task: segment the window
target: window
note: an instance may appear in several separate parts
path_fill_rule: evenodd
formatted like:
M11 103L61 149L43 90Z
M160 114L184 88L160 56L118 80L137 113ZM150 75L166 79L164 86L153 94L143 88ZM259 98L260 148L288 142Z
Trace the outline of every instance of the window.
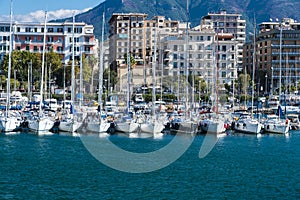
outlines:
M36 46L34 46L33 50L36 51L38 51L38 47Z
M222 45L222 51L226 51L226 46L224 45Z
M178 51L178 45L174 45L174 49L173 47L174 51Z
M63 47L59 46L58 45L57 50L58 52L62 52L63 51Z
M30 50L30 46L28 44L26 47L27 52L28 51Z
M49 36L47 41L49 42L53 42L53 37L51 36Z
M174 61L175 60L179 59L178 58L178 55L177 54L173 54Z
M222 54L221 58L222 60L226 60L226 54Z
M31 32L31 28L30 27L26 27L25 30L25 32Z
M85 47L84 51L85 49L85 52L90 52L90 47Z
M176 62L174 62L173 65L174 68L178 68L178 63Z
M20 32L20 27L17 27L17 32Z
M48 32L51 33L53 32L53 28L48 28Z

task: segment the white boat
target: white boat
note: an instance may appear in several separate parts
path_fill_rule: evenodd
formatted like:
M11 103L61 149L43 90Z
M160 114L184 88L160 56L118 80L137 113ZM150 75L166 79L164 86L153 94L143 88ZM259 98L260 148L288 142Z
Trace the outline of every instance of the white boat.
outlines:
M280 119L279 116L275 115L268 115L267 119L264 124L264 129L263 129L265 133L269 133L284 134L288 133L290 126L290 120L288 119Z
M40 132L47 132L53 127L54 123L54 121L51 116L48 115L44 113L43 109L42 111L43 94L44 76L45 58L46 38L47 29L46 25L47 19L47 12L45 12L44 30L43 45L42 60L40 88L40 95L39 110L38 115L33 116L29 119L28 120L28 126L31 131Z
M238 120L233 123L233 129L236 131L251 134L260 134L262 130L263 126L262 125L258 120L253 118L248 114L242 114L239 118Z
M299 119L298 114L287 114L287 117L290 121L290 129L293 130L299 130L300 128L300 123Z
M74 132L75 132L81 127L84 117L85 114L80 112L67 116L62 116L61 120L60 118L59 126L58 127L60 131L73 133Z
M34 117L29 120L28 121L28 126L31 131L38 132L42 131L45 132L50 131L50 130L53 126L54 125L54 121L48 117L46 116L36 116L38 117Z
M9 52L8 71L7 79L6 100L6 104L4 114L0 119L0 130L3 132L11 132L17 130L20 126L21 122L18 116L14 115L14 112L10 110L11 105L10 104L10 97L11 99L10 92L10 79L12 60L12 51L13 47L12 40L10 40L9 43ZM10 9L10 34L9 38L12 38L12 2L11 0Z
M88 115L86 121L87 121L86 130L91 132L98 133L108 133L111 126L111 122L107 119L106 120L106 115L105 115L102 110L101 114L99 113L94 113L94 115Z
M1 116L0 119L0 131L3 132L11 132L18 131L22 122L22 119L20 114L16 112L11 111L9 110L10 111L5 111L4 115L7 115L5 116Z
M200 128L202 133L216 134L220 134L225 132L226 130L224 125L225 125L224 121L220 119L216 118L207 118L200 121Z
M163 130L165 127L162 120L157 120L150 118L151 119L146 119L141 123L140 124L140 129L142 133L159 134L161 134Z
M120 121L115 121L116 127L115 125L115 130L120 132L127 133L133 133L138 131L140 126L139 123L135 122L136 121L129 116L123 116Z

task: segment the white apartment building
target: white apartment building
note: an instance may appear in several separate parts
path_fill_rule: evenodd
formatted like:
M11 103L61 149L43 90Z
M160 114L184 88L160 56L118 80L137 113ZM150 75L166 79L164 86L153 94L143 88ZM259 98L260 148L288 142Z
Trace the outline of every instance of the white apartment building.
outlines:
M33 23L13 22L12 32L13 38L13 50L19 50L24 51L37 52L42 53L43 47L44 23ZM46 51L51 49L61 55L62 59L62 63L68 63L72 58L72 48L73 22L65 22L59 23L55 22L48 22L46 25L47 29L46 38ZM75 59L80 60L81 53L85 53L87 55L97 55L97 47L98 45L94 35L94 27L85 23L81 22L74 22ZM2 61L4 56L9 52L9 39L10 22L0 22L0 62Z
M231 34L232 40L234 41L236 48L236 59L237 67L236 65L237 70L241 71L243 68L242 66L243 62L243 45L245 44L246 40L246 20L242 19L242 15L241 14L233 13L228 13L224 10L222 10L222 11L214 13L209 13L201 19L201 25L204 26L208 26L211 28L215 29L215 32L218 33Z

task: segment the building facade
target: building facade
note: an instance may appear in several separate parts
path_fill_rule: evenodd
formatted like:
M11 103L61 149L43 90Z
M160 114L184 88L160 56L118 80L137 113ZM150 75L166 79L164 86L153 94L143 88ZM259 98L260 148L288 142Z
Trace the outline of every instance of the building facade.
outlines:
M189 24L173 20L167 19L163 16L156 16L151 19L147 19L147 14L137 13L118 13L114 14L109 21L109 35L110 61L112 69L118 70L119 78L125 82L125 76L127 72L124 55L129 51L136 61L136 67L141 69L142 73L132 74L136 77L141 76L140 80L134 82L143 83L149 83L150 79L146 80L151 74L151 69L154 63L158 77L169 75L182 74L187 67L190 74L195 74L200 76L206 80L209 85L213 80L213 76L215 68L218 64L219 80L219 84L231 84L237 77L237 73L242 61L242 48L245 41L245 20L241 20L241 15L237 14L228 14L224 11L218 14L210 13L202 19L200 26L194 28L190 28ZM154 52L156 48L156 62L154 62Z
M72 47L73 23L71 22L56 23L48 22L46 25L47 29L46 38L46 50L49 51L51 50L61 55L62 59L62 63L67 64L72 58ZM24 23L14 22L12 30L13 42L13 50L28 51L33 52L42 53L43 47L44 23ZM92 25L88 25L82 22L74 22L75 59L80 60L80 54L84 53L87 55L96 55L98 45L94 35L94 28ZM6 22L0 22L0 63L4 57L9 51L9 35L10 23Z
M227 11L223 10L222 11L214 13L209 13L201 19L201 25L209 27L214 29L216 33L231 34L232 36L231 40L235 41L234 42L234 46L236 46L235 50L236 54L236 67L238 71L242 71L243 61L243 45L245 44L246 40L246 20L242 19L242 15L241 14L231 13L227 13Z
M280 21L272 22L274 21L259 23L259 31L255 38L255 47L256 45L255 59L253 59L253 52L254 46L253 37L244 47L244 66L247 70L247 71L252 73L253 62L254 60L254 68L257 75L257 80L256 81L260 86L261 89L270 93L278 92L278 90L280 84L288 89L292 86L297 86L299 80L300 64L300 24L294 20L289 18L285 18Z

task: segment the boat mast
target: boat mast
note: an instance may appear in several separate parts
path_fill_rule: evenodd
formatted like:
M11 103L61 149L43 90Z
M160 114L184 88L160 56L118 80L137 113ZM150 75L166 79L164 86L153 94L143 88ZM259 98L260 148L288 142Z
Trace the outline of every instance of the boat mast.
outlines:
M188 55L189 45L188 34L189 18L189 0L187 0L186 3L186 13L187 17L186 26L186 30L185 45L186 43L185 56L185 74L186 79L185 81L186 86L185 90L186 94L185 99L186 99L185 104L186 111L185 118L187 118L188 113L189 109L188 94L189 96L188 87L189 84L188 79L189 74L188 67L189 62Z
M46 40L46 34L47 30L46 26L47 20L47 12L46 10L45 15L44 27L43 44L42 61L41 79L40 88L40 96L39 113L40 117L42 113L43 91L43 86L44 82L43 84L44 78L44 71L45 65L44 67L45 60L45 56Z
M154 117L155 113L155 109L156 93L156 59L157 43L157 27L155 27L154 38L154 52L152 66L152 75L153 79L152 84L152 114Z
M282 23L279 23L280 29L280 35L279 48L280 46L279 55L279 104L281 104L280 100L281 90L281 84L282 68ZM278 110L278 117L280 120L280 113Z
M79 89L80 97L79 104L79 108L81 108L83 99L83 55L82 46L80 46L80 84Z
M219 24L217 21L216 35L216 39L215 56L216 67L215 71L216 73L214 74L216 82L215 80L216 87L215 85L215 113L218 114L218 86L219 88L218 84L220 83L218 83L219 79L218 81L219 75L219 36L218 38L219 34Z
M100 107L101 110L102 106L102 102L103 104L102 100L103 88L103 58L104 54L103 50L104 34L104 26L105 14L103 11L103 15L102 19L103 18L102 24L101 41L100 47L99 68L99 81L98 85L99 89L98 94L98 103Z
M130 110L130 87L131 75L130 77L131 69L131 52L130 54L131 41L130 36L131 38L131 17L129 17L128 26L127 33L128 31L127 38L127 46L128 44L127 49L127 114L129 114Z
M9 106L10 108L10 85L11 71L11 67L12 59L11 61L13 45L12 32L12 8L13 4L12 0L10 2L10 25L9 42L9 55L8 68L7 83L7 87L6 102L5 122L7 121Z
M254 22L254 28L253 43L253 56L252 71L252 88L251 103L251 116L253 116L253 112L254 96L254 87L255 71L255 66L256 62L255 64L256 58L256 22ZM257 86L258 88L258 85Z
M73 11L72 22L72 60L71 77L71 101L74 107L75 101L75 39L74 35L75 29L75 15Z

